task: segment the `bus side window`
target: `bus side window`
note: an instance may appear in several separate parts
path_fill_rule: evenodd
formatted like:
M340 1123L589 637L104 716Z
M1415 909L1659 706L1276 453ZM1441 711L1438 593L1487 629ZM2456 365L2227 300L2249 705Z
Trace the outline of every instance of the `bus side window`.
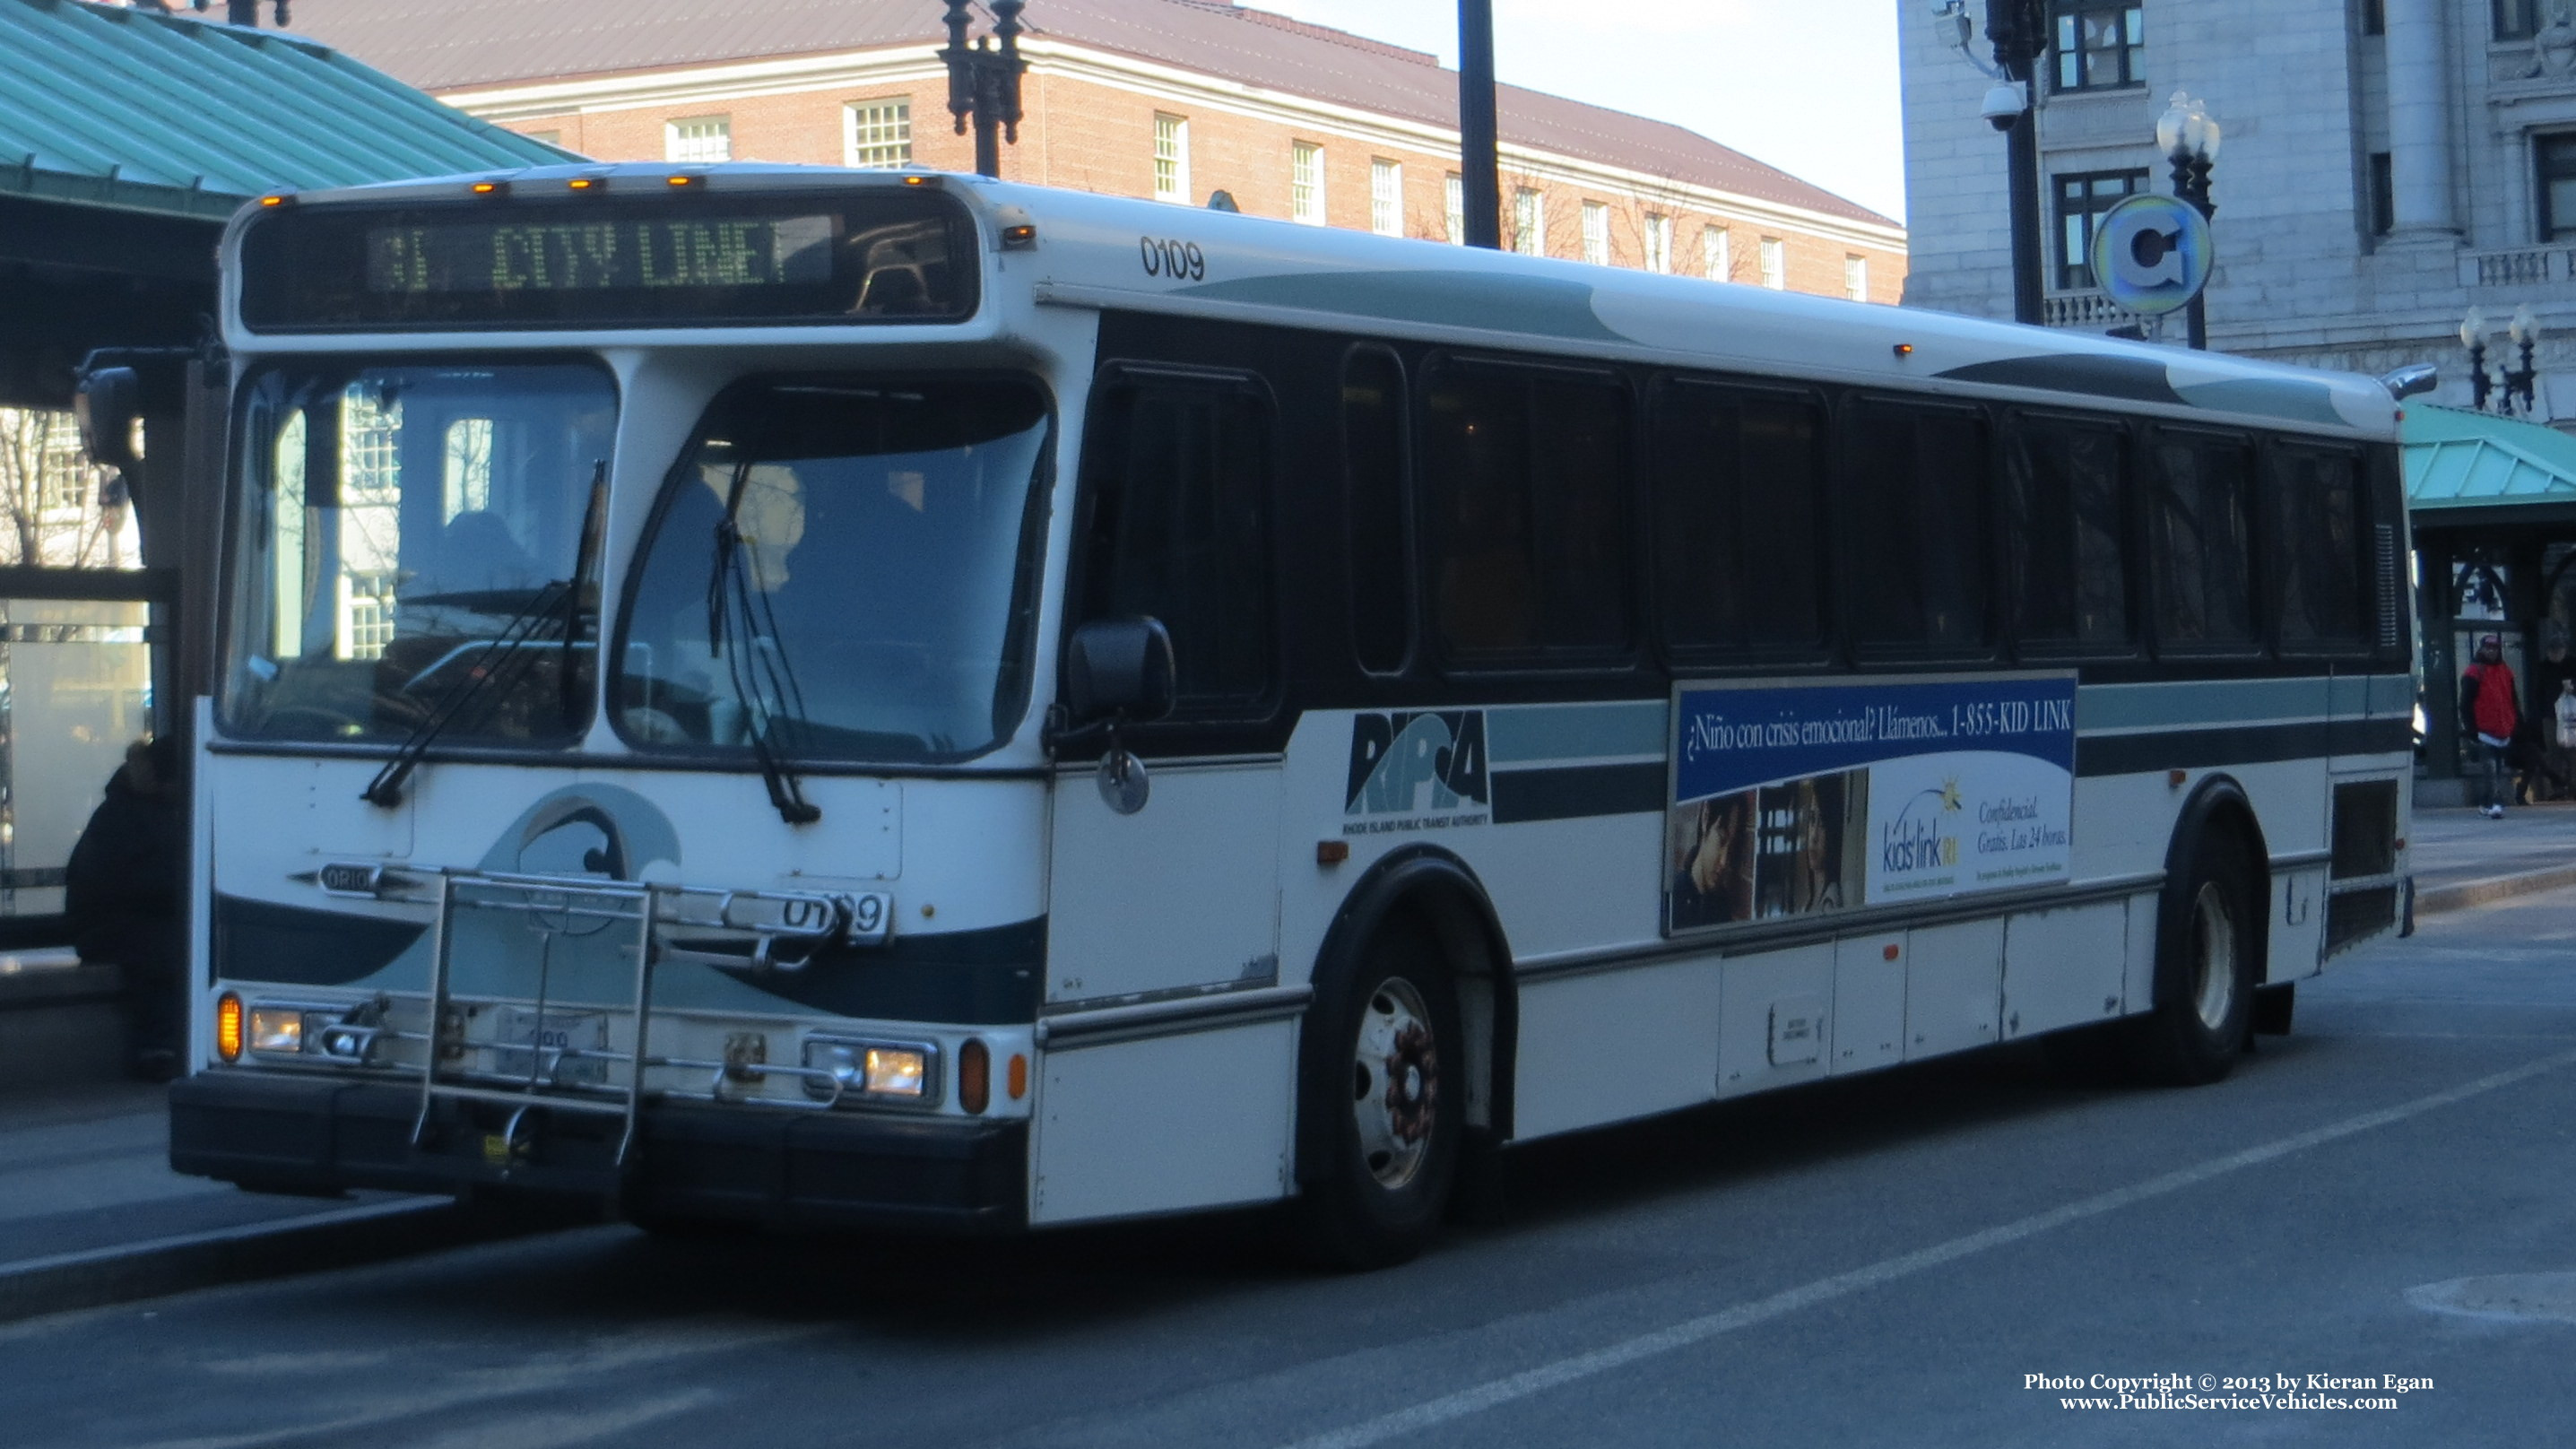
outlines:
M1852 638L1862 647L1972 651L1988 645L1986 492L1990 465L1987 424L1981 414L1969 409L1865 400L1851 409L1843 534L1847 541Z
M1265 401L1244 387L1157 382L1117 386L1103 412L1091 480L1091 515L1085 547L1084 619L1150 616L1163 622L1173 644L1179 715L1237 715L1269 693L1273 670L1268 513L1269 414Z
M1607 655L1626 649L1634 638L1629 602L1626 392L1611 378L1503 366L1451 365L1436 375L1426 395L1422 508L1430 533L1434 620L1445 655L1459 663L1536 662L1563 655Z
M1811 651L1822 642L1816 504L1822 473L1822 431L1816 407L1806 399L1676 379L1658 391L1653 408L1650 483L1657 554L1656 596L1665 644L1678 653Z
M1345 361L1341 388L1347 558L1353 649L1363 671L1387 675L1401 670L1410 652L1412 577L1405 493L1406 400L1402 365L1392 353L1378 346L1355 347Z
M2022 415L2011 425L2003 483L2007 582L2017 642L2047 646L2126 646L2131 638L2126 582L2127 459L2124 434L2117 425Z
M2269 525L2278 548L2277 618L2281 647L2298 652L2352 652L2365 646L2369 632L2369 598L2363 586L2358 459L2347 451L2283 444L2273 448L2268 469Z
M2251 462L2245 441L2237 437L2167 432L2158 437L2148 527L2157 599L2156 625L2160 644L2192 646L2246 646L2257 642L2252 597L2249 518Z

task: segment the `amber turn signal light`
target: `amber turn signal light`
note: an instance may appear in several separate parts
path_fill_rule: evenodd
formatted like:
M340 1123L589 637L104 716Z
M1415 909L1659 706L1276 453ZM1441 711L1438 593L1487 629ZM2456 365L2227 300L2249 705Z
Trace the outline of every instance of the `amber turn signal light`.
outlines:
M1025 1055L1013 1054L1007 1066L1007 1089L1010 1099L1016 1101L1025 1097L1028 1089L1028 1060Z
M227 992L219 997L216 1009L215 1037L218 1054L225 1063L238 1061L244 1046L244 1010L240 999L235 993Z

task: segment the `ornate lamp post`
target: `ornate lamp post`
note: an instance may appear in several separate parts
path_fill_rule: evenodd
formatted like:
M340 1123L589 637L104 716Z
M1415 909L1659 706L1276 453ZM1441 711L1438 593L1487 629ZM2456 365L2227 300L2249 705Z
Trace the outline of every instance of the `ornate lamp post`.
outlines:
M992 33L969 45L967 35L971 20L969 0L947 0L945 21L950 43L938 53L948 68L951 109L957 134L966 134L971 120L975 136L975 169L980 176L999 177L1001 141L1016 144L1016 125L1023 118L1021 79L1027 67L1015 43L1024 28L1018 19L1026 0L989 0L994 22Z
M2210 198L2210 175L2220 150L2221 128L2201 101L2177 90L2167 111L2156 122L2156 140L2170 165L2174 194L2194 207L2205 220L2214 220L2215 207ZM2189 346L2205 350L2207 346L2205 291L2192 297L2186 310Z
M2527 303L2517 308L2507 327L2510 350L2491 374L2487 366L2486 320L2480 309L2472 308L2461 324L2459 334L2468 354L2473 409L2504 415L2533 415L2537 410L2535 353L2541 330Z

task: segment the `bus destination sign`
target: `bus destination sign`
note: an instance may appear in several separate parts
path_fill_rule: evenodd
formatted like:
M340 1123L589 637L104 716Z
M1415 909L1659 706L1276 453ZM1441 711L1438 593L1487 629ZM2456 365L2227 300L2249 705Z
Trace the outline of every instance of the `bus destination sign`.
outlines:
M735 196L639 194L384 205L308 204L256 216L240 240L240 320L258 332L456 331L956 322L974 315L980 286L975 224L957 199L928 188L869 188Z
M509 292L829 284L833 273L834 218L827 214L780 217L703 217L536 222L494 220L372 227L365 237L367 289L375 293Z

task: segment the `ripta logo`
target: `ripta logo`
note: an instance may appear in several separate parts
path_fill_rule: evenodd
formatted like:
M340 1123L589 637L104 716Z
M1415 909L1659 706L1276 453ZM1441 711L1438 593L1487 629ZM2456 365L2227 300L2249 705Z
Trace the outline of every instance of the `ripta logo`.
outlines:
M1382 816L1457 810L1466 801L1482 807L1490 802L1483 711L1364 713L1354 715L1346 798L1346 815Z

